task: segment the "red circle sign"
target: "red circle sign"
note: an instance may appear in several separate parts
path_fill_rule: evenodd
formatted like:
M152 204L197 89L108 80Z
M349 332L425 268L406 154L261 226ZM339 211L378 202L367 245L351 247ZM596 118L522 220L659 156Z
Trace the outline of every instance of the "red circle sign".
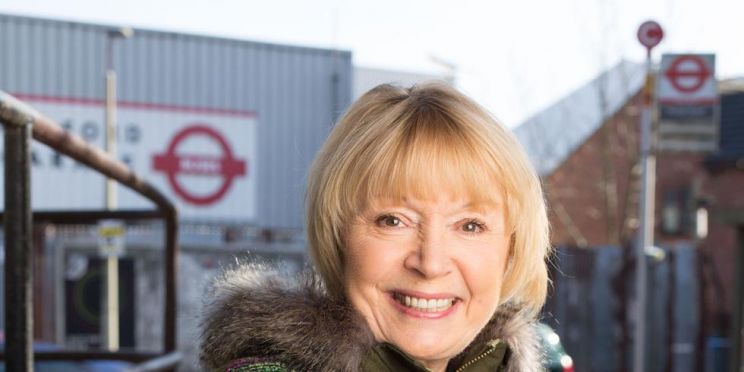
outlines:
M165 173L171 186L179 197L195 205L206 205L214 203L223 197L230 187L235 178L246 174L246 161L235 158L226 140L215 130L205 125L197 124L188 127L177 133L171 141L165 153L153 155L153 169ZM192 136L204 136L216 141L222 152L222 157L216 157L201 155L185 155L176 153L176 149L180 143ZM222 180L221 185L213 192L206 195L195 195L191 193L178 181L177 176L182 174L206 176L219 176Z
M657 22L653 21L645 21L639 28L637 34L638 39L642 45L643 45L649 50L651 49L660 43L663 37L663 31L661 27Z
M697 56L689 55L685 55L676 58L671 64L669 68L665 73L671 84L677 91L684 93L693 93L703 86L707 79L711 77L711 71L707 68L704 60Z

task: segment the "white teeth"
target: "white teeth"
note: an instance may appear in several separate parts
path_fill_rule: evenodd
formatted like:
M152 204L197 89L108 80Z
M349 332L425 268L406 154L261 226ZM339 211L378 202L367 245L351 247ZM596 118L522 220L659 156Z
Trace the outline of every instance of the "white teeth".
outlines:
M420 311L429 312L440 312L446 310L452 306L454 302L454 299L426 299L407 296L398 294L394 296L398 302L407 307L415 308Z

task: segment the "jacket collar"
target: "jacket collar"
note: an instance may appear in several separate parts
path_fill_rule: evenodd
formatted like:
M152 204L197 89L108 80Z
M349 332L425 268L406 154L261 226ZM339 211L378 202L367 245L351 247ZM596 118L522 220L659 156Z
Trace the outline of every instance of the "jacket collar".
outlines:
M470 372L483 371L501 371L509 359L509 349L501 340L493 340L470 350L449 363L447 371L459 372L466 370ZM426 372L430 371L425 366L411 358L394 345L387 343L379 343L373 347L363 360L361 370L365 372L394 371Z
M207 370L223 370L231 361L244 357L270 357L283 362L293 369L319 371L357 371L373 350L381 345L375 341L363 319L343 300L329 297L316 275L306 274L299 279L290 278L275 269L256 264L244 264L225 271L214 281L207 295L204 314L201 324L200 361ZM460 364L490 341L499 339L508 347L507 371L540 371L541 353L534 321L515 306L504 304L498 309L491 320L466 350L453 360L454 364Z

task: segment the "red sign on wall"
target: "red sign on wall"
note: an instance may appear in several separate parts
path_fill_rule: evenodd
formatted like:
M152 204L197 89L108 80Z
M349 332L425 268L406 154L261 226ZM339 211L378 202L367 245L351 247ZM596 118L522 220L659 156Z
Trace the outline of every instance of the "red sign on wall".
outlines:
M664 150L699 151L716 151L718 140L718 91L715 73L715 54L666 54L662 56L658 80L658 100L660 123L658 148Z
M706 55L683 54L677 55L665 54L662 59L659 81L658 97L659 103L665 104L689 105L714 103L718 97L714 71L715 67L715 56L710 54Z
M232 150L224 137L218 132L209 126L197 124L187 127L176 133L170 142L165 153L157 154L153 157L153 166L154 170L163 172L167 175L169 183L179 197L195 205L207 205L220 201L229 189L234 179L246 175L246 161L234 157ZM205 137L214 142L218 145L222 155L218 157L192 154L178 153L177 149L190 137ZM221 179L219 185L210 193L200 195L191 191L177 177L188 174Z

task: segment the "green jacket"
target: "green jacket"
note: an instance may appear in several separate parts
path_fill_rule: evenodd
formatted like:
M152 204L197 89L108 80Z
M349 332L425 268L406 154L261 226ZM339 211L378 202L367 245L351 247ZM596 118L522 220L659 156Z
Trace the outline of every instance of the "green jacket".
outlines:
M240 372L332 371L369 372L374 371L419 372L428 370L391 344L375 342L365 322L344 300L329 297L315 276L310 274L291 280L270 269L254 265L244 265L227 271L215 281L211 289L202 322L202 333L200 343L200 361L204 370ZM520 311L519 307L507 304L501 306L473 342L459 355L451 360L447 371L491 371L520 372L541 371L542 356L534 320Z
M366 372L398 372L402 371L421 372L428 372L429 370L391 344L381 343L372 348L369 354L363 360L359 370ZM449 366L447 371L460 372L471 372L502 371L506 370L506 363L508 359L508 348L499 340L495 340L467 354L459 364ZM242 358L230 364L225 370L229 372L290 372L293 371L281 362L257 358Z
M508 359L508 349L504 343L497 339L489 342L474 349L464 355L460 360L450 364L447 369L448 371L459 372L504 371L506 367L506 363ZM365 372L382 371L406 371L425 372L429 371L428 369L412 359L393 345L385 343L376 345L363 361L361 370Z

